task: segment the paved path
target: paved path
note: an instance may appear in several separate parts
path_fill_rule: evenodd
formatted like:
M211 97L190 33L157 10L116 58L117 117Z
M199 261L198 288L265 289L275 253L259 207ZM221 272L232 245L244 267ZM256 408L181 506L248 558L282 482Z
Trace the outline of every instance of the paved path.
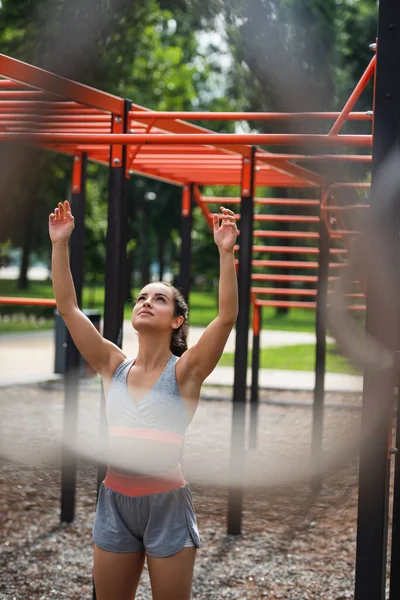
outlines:
M50 331L4 335L0 336L0 386L22 384L50 379L54 378L54 333ZM310 372L268 370L260 369L260 387L272 389L301 390L312 390L314 386L314 374ZM298 332L274 331L262 331L261 344L263 348L302 344L312 344L316 341L314 334ZM362 378L357 376L333 374L326 374L326 391L358 391L362 389ZM206 381L207 384L229 386L233 384L234 371L232 367L217 367ZM129 322L125 320L123 349L128 356L134 356L137 350L137 338ZM189 345L196 343L204 329L192 326L189 337ZM225 349L229 352L233 352L235 347L235 334L232 333ZM250 331L249 341L251 345L252 336ZM250 374L247 381L250 382Z

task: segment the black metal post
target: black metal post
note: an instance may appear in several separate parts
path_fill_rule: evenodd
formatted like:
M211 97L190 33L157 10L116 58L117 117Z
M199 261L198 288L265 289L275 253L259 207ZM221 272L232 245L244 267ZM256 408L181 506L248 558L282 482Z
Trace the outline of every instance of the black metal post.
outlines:
M323 436L324 401L325 385L326 357L326 333L327 329L326 320L327 289L328 285L329 265L329 235L325 221L320 216L319 233L319 257L317 290L316 307L316 347L315 380L313 408L313 417L311 451L311 457L313 470L312 487L315 491L321 488L322 483L321 458L323 450L322 444Z
M236 337L235 368L233 394L231 450L230 471L231 481L228 500L228 534L239 535L241 531L243 500L243 488L241 482L244 468L245 413L247 385L248 334L249 326L252 248L253 240L253 207L255 171L255 150L253 146L250 158L244 158L241 198L241 212L239 246L239 268L238 275L239 297L239 313L236 326Z
M189 304L189 296L191 284L191 275L190 271L191 255L191 250L192 240L191 240L193 220L192 212L193 206L193 184L184 185L182 192L182 204L181 237L180 269L179 276L179 281L178 285L185 299L187 304Z
M258 420L259 398L259 376L260 354L260 338L262 327L262 306L254 306L253 329L252 367L251 393L250 400L250 417L249 440L248 446L251 450L257 448L258 434Z
M126 250L128 221L127 200L125 192L127 156L127 149L124 145L120 150L114 153L115 148L111 147L110 152L109 181L108 210L108 223L106 241L106 267L103 336L122 348L124 301L124 293L126 289ZM104 394L102 389L101 395L100 424L101 450L106 451L108 444L108 427L106 415ZM129 118L128 114L132 103L126 99L123 117L114 115L112 123L113 132L121 131L126 134L129 129ZM101 483L104 479L107 467L99 461L97 469L97 495ZM93 583L93 600L96 600L96 591Z
M365 371L363 397L362 436L360 462L355 600L385 600L390 464L388 450L394 391L394 382L391 376L370 368ZM377 208L385 199L378 197L375 192L377 170L392 148L398 144L400 121L400 82L398 76L398 67L400 56L400 3L395 0L379 0L378 49L375 85L374 130L371 202L371 219L376 215L375 230L380 237L376 242L387 255L385 264L393 267L393 282L398 285L398 260L399 224L398 215L393 214L384 221L379 219ZM397 298L387 298L374 282L367 267L367 331L387 348L396 351L398 342L397 324L398 320ZM393 564L394 569L398 569L398 564Z
M390 579L390 593L389 600L395 600L400 598L400 570L398 566L400 563L400 465L398 453L400 446L400 384L397 391L397 406L396 437L395 466L393 487L394 487L393 499L392 522L391 566Z
M127 149L125 145L117 157L111 150L110 157L109 180L108 215L108 224L106 242L106 262L105 285L104 317L103 336L120 347L122 346L123 323L125 281L126 244L127 240L127 199L125 194ZM120 128L126 133L128 129L128 114L132 103L125 100L125 113L123 117L119 116L113 116L113 131ZM100 419L100 436L105 448L107 447L108 431L104 400L102 396ZM98 489L106 473L106 465L99 463L97 479Z
M65 361L64 392L63 435L61 485L61 522L71 523L74 519L75 505L76 479L77 462L75 448L77 425L80 355L67 329ZM83 155L74 155L74 171L71 202L71 206L75 221L75 227L70 240L70 267L75 287L78 305L81 306L84 271L83 267L84 239L85 191L87 157L84 152Z

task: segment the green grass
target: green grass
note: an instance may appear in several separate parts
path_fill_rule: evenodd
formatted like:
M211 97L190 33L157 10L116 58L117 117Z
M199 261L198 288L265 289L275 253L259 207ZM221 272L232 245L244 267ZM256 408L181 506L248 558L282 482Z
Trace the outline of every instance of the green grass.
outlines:
M288 315L277 315L274 308L263 308L263 329L314 332L315 313L311 310L294 309L290 311ZM206 326L217 316L217 301L215 293L192 291L190 295L190 323L194 326ZM43 298L54 298L52 286L50 282L32 281L27 291L21 291L16 288L16 281L10 280L0 280L0 296L9 296ZM96 309L103 313L104 295L104 289L101 285L93 288L85 287L83 291L83 307ZM132 302L126 302L124 310L124 318L130 320L132 311ZM36 314L35 309L30 307L29 314ZM3 330L3 323L0 323L0 334ZM52 314L50 309L48 315Z
M315 345L311 344L306 344L302 345L288 346L274 348L262 349L260 356L260 368L268 369L289 370L314 371L315 367ZM327 351L326 372L350 374L360 374L346 358L339 354L334 344L327 344ZM224 353L219 362L219 366L233 366L234 362L234 353ZM249 365L251 365L251 351L249 354Z
M50 330L54 328L54 321L46 319L46 320L38 322L11 321L9 322L0 321L0 335L4 334L13 333L22 333L36 331Z

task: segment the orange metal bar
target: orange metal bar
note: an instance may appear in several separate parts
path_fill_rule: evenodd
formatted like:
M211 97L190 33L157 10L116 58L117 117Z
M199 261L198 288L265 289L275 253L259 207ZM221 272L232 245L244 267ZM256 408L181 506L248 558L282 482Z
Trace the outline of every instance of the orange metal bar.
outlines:
M363 162L368 163L372 162L372 155L364 154L358 154L354 155L346 154L334 154L312 155L286 154L284 153L277 154L269 154L268 157L269 162L273 163L274 161L278 161L282 159L286 160L295 161L336 161L359 162Z
M360 189L370 189L371 185L370 183L366 182L341 182L339 183L334 183L329 186L330 190L339 189L351 188Z
M65 114L50 113L46 111L42 114L38 113L0 113L0 119L15 122L33 121L42 122L46 124L52 123L60 124L65 122L70 123L82 122L87 123L101 123L106 124L111 123L111 116L103 113L92 112L95 114L81 114L76 111Z
M74 157L73 162L72 185L72 189L73 193L81 193L81 187L82 165L82 156L79 152Z
M32 143L54 144L58 143L69 144L78 144L82 143L119 145L128 144L169 144L209 145L226 146L238 144L283 145L305 145L309 144L318 146L341 145L368 147L372 147L372 135L348 135L328 136L320 134L173 134L118 134L93 134L89 135L69 134L47 134L43 133L33 134L0 133L0 142L18 141Z
M376 55L374 55L361 78L344 107L340 115L337 119L330 131L328 136L336 136L340 130L342 126L346 120L348 115L352 110L365 88L375 70L376 60Z
M182 202L182 208L181 215L185 217L189 216L190 212L191 200L190 187L186 184L184 187L183 185Z
M86 123L82 122L71 123L63 122L50 122L18 121L0 120L0 127L4 128L29 132L36 132L34 131L43 132L57 132L61 133L66 132L71 133L80 130L83 132L88 131L92 131L95 133L109 133L111 130L110 124L104 123L90 122Z
M303 112L295 113L273 112L201 112L180 111L178 112L168 111L151 111L143 113L142 111L131 111L128 116L134 120L137 118L141 119L145 118L168 119L203 120L208 120L235 121L239 120L280 121L309 119L316 120L320 119L325 120L335 120L343 113L337 112ZM347 120L362 120L360 121L372 120L372 117L365 112L354 112L347 115Z
M272 198L254 198L254 204L265 205L296 206L319 206L319 200L288 199ZM236 197L203 197L203 201L206 203L229 204L240 204L240 198Z
M213 218L211 213L208 208L202 201L202 197L199 189L197 185L193 185L193 193L195 201L201 210L209 226L211 231L213 230L213 226L212 224Z
M73 102L59 102L57 103L41 101L1 101L1 108L9 114L17 115L22 114L26 114L29 110L33 114L42 116L49 115L75 115L79 114L86 115L109 115L109 113L93 108L88 108L84 105Z
M314 269L318 268L319 262L303 261L280 261L260 259L252 259L252 265L258 267L263 267L296 268L310 268ZM347 265L340 263L330 263L329 268L343 268Z
M371 207L368 205L355 205L337 206L327 205L324 209L328 212L337 212L353 210L364 209L368 209Z
M254 304L253 311L253 334L255 335L259 335L260 333L260 307Z
M263 295L271 294L282 295L313 296L317 296L317 290L313 289L306 289L284 288L273 288L253 287L252 290L255 294L265 294Z
M110 164L112 168L117 168L122 164L123 152L123 145L112 145L111 150ZM119 114L114 114L112 121L112 135L119 135L123 134L124 127L123 118ZM125 172L125 176L127 175Z
M0 304L5 305L30 305L43 306L47 306L56 307L56 301L52 299L32 298L3 297L0 297Z
M263 214L259 214L254 216L256 221L274 222L282 222L305 223L318 223L320 219L316 216L292 215L275 215L271 214L267 215Z
M58 101L63 99L61 96L41 91L33 90L0 90L0 102L4 100L31 100Z
M257 300L257 305L261 306L272 307L302 308L313 309L317 308L316 307L316 302L286 301L260 300Z
M316 303L311 302L281 301L271 301L257 300L257 305L262 306L276 307L299 308L303 308L312 309L316 308ZM345 307L347 310L362 311L366 309L365 305L349 305Z
M319 249L316 247L307 247L285 246L274 246L256 245L252 248L253 252L282 253L315 254L319 254ZM348 252L347 249L337 248L331 248L330 251L331 254L345 254ZM239 250L239 246L235 246L235 250Z
M23 88L26 87L22 84L9 79L0 79L0 89L16 89Z
M56 94L65 98L97 108L118 114L123 114L124 110L124 100L115 96L75 82L71 81L49 72L12 58L0 53L0 73L4 76L42 90L52 94Z
M319 238L319 234L316 232L302 232L286 231L260 230L256 230L252 233L256 237L262 237L285 238L311 238L315 239Z
M242 170L241 193L242 197L249 197L251 189L251 181L253 176L252 169L252 164L249 158L245 157L244 156L242 164Z

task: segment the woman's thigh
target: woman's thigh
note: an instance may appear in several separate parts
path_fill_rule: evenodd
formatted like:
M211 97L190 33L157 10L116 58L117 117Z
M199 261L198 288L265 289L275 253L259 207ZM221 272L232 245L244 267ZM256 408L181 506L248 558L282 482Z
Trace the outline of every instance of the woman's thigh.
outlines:
M94 578L97 600L130 600L134 599L136 591L143 568L145 556L144 552L115 553L103 550L94 544Z
M152 590L153 600L189 600L191 595L192 580L197 547L188 547L171 556L162 558L156 558L147 556L148 567Z

